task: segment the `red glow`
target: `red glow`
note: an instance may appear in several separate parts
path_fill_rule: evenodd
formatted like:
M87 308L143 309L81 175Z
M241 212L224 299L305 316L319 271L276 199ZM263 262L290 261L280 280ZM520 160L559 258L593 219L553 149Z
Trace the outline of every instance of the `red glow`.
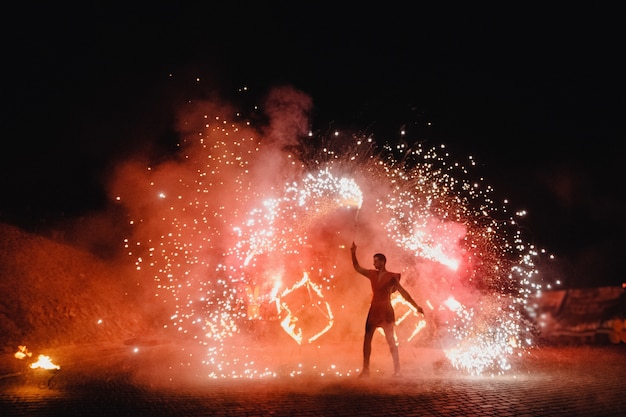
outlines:
M426 149L416 145L408 152L400 148L402 161L382 158L373 152L371 139L345 137L337 130L328 146L307 146L303 120L311 99L296 91L282 89L268 102L269 126L259 131L227 107L203 102L181 111L181 152L175 159L148 167L132 160L120 168L112 186L113 199L127 208L134 232L125 245L141 276L153 281L155 299L171 310L171 322L164 324L206 347L211 375L232 375L222 369L230 354L226 346L231 338L245 334L241 327L258 320L280 328L297 344L328 341L361 332L365 314L356 307L369 295L356 285L346 246L356 239L363 251L387 253L390 269L402 270L403 284L419 299L429 300L433 317L441 314L451 293L460 301L449 316L449 329L489 328L498 333L520 332L514 325L490 326L505 310L512 323L519 319L517 305L530 291L509 295L503 290L514 275L515 286L530 287L535 265L519 235L507 233L516 224L513 218L498 219L499 211L507 208L494 207L489 186L469 179L469 168L451 159L444 146ZM420 319L398 303L399 328L406 327L405 341L413 342L433 318ZM458 350L468 336L452 330L442 336ZM245 375L267 374L251 364ZM471 368L473 363L466 361L461 366ZM297 147L303 152L288 151Z

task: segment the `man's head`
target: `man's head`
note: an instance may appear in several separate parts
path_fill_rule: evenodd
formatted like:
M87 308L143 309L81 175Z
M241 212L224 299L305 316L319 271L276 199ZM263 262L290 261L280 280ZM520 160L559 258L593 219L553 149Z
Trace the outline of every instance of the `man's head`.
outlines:
M380 253L376 253L373 257L373 261L374 267L378 270L379 270L385 267L386 263L386 257L384 254Z

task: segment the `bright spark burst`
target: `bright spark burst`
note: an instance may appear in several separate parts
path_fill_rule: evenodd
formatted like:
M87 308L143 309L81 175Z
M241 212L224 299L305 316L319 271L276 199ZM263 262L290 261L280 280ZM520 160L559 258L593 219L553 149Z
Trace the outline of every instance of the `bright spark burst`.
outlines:
M290 152L266 139L241 116L223 115L211 105L204 114L189 110L179 151L171 160L151 166L130 162L119 170L112 199L126 206L134 232L125 243L139 273L148 273L154 283L154 296L172 313L166 326L206 347L207 357L203 361L210 377L252 378L277 376L277 370L260 362L253 349L240 343L242 335L264 339L260 329L279 329L292 343L307 344L330 338L342 306L353 301L340 284L342 277L352 274L348 254L338 249L350 244L357 230L362 239L374 240L402 266L407 288L432 307L423 320L401 303L398 326L407 325L404 343L412 342L423 328L429 328L454 367L471 373L504 372L511 368L507 358L516 350L532 346L531 329L525 318L526 300L542 287L534 282L536 249L524 241L517 219L518 213L510 215L506 203L497 207L491 187L472 177L471 169L476 163L470 156L465 163L455 162L444 146L424 148L422 144L376 147L370 137L333 135L305 138ZM317 368L320 374L343 374L334 365L328 369ZM288 374L304 372L297 368Z

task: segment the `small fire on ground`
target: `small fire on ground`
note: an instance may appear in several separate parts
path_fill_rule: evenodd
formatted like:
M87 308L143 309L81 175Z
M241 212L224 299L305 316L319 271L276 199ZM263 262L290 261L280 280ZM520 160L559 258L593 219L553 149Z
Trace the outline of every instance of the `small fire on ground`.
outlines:
M37 361L30 364L29 367L32 369L56 370L60 369L60 366L53 363L52 359L46 355L40 354L37 359ZM14 355L16 358L21 360L27 358L32 357L32 352L28 351L27 347L22 345L18 347L18 351Z

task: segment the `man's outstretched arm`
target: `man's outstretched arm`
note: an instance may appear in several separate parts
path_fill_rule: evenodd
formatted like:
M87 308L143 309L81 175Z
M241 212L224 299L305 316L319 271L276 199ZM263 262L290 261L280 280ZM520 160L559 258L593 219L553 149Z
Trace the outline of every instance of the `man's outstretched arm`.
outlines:
M416 308L416 309L419 313L424 314L424 311L411 296L408 292L401 284L397 283L396 286L396 290L401 294L403 298Z

